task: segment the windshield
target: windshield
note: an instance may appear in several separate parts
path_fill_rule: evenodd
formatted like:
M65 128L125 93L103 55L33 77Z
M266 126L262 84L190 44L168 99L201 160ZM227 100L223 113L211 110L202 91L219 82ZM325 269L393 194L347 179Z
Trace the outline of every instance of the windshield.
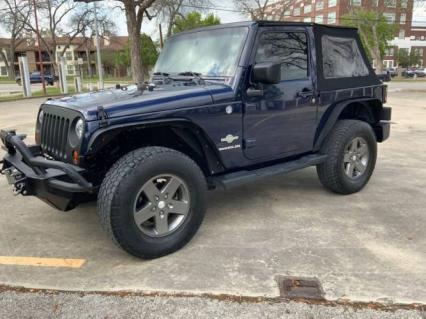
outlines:
M209 30L179 35L168 40L155 66L154 72L157 73L177 74L187 72L198 73L206 77L229 77L234 76L248 31L248 27L237 27L235 28Z

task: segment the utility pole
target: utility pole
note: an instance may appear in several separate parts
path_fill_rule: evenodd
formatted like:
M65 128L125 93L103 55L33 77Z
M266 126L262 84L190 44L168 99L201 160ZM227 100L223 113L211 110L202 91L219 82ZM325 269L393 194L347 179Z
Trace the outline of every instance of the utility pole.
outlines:
M103 72L100 49L99 32L98 28L97 9L96 1L94 1L93 4L94 8L95 24L95 37L97 52L97 60L99 79L99 89L104 89Z
M46 89L45 79L44 74L44 70L42 54L41 49L41 40L39 28L38 23L37 11L36 6L36 1L34 0L33 1L34 10L35 22L37 36L38 48L39 57L40 69L40 73L42 82L43 92L45 96L47 94Z
M97 6L96 2L101 0L74 0L74 2L81 2L88 3L93 2L93 4L95 20L94 25L95 23L95 41L97 53L97 61L99 80L99 89L104 89L103 71L100 48L99 32L98 25L97 10ZM90 59L89 56L88 59Z

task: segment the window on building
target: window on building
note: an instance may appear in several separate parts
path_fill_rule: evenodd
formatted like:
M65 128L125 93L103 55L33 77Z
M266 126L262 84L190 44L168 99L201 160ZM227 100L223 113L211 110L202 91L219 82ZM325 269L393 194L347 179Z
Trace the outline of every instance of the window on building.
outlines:
M67 74L70 75L74 75L74 66L72 65L67 65Z
M399 34L399 39L404 39L405 37L405 30L404 29L400 29Z
M396 6L396 0L384 0L384 4L386 7L390 7L395 8Z
M310 13L312 10L312 6L313 5L309 4L305 6L304 9L304 13Z
M401 3L401 8L407 8L408 2L408 0L401 0L400 5Z
M0 75L3 76L7 76L8 74L7 75L7 70L6 66L1 66L0 69Z
M308 61L307 38L305 33L299 32L270 32L268 33L263 33L260 38L260 43L256 53L256 63L267 62L272 62L281 63L281 80L288 80L303 79L308 77Z
M369 72L359 49L356 39L350 38L345 38L325 35L321 37L322 47L323 70L325 79L331 79L367 76Z
M388 13L384 13L383 15L387 20L388 22L393 23L395 22L395 13L391 13L387 12Z
M312 22L312 18L310 17L305 17L303 20L303 22Z
M316 10L322 10L324 6L324 3L322 1L318 1L317 3L316 1Z
M353 6L361 6L362 5L362 1L360 0L351 0L352 7Z
M289 11L288 9L284 11L284 17L289 17L291 14L290 9Z
M328 7L333 7L337 5L337 0L329 0L328 3Z
M392 47L388 48L387 48L385 52L385 55L388 56L394 56L394 48Z
M401 13L400 18L400 24L405 24L406 22L406 14L405 13Z
M420 40L425 40L425 36L421 35L423 36L420 36Z
M380 0L371 0L372 7L378 7L379 1Z
M73 59L72 54L72 52L68 51L65 53L65 56L66 60L72 60Z
M318 23L323 23L323 15L317 15L315 18L315 22Z
M295 8L293 11L293 15L296 16L300 16L300 8Z
M327 23L330 24L335 24L336 22L336 12L329 12L327 18Z

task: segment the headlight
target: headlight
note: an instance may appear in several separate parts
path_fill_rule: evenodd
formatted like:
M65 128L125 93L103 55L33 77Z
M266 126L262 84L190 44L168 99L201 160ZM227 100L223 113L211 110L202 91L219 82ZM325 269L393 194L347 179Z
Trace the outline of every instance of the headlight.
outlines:
M83 136L84 130L84 121L81 119L79 119L76 123L75 128L75 132L77 137L81 140Z
M38 121L41 125L42 124L44 116L44 113L42 109L39 113L38 117Z

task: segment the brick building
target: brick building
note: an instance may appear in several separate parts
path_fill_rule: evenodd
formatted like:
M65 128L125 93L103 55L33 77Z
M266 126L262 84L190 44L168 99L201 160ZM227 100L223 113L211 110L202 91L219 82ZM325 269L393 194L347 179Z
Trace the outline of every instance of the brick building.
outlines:
M342 23L342 16L349 12L350 8L368 8L377 11L383 12L384 16L392 23L397 24L399 28L395 35L394 40L390 42L390 47L387 51L383 62L385 67L397 67L396 54L399 48L405 49L409 52L416 49L422 57L421 66L426 60L426 27L417 27L412 25L413 17L413 8L414 0L297 0L293 1L287 0L276 0L265 9L265 15L268 20L279 20L283 15L283 19L287 21L312 22L334 25Z
M58 63L65 48L64 56L67 68L67 75L72 76L76 75L80 68L83 73L88 74L96 74L96 59L95 54L96 48L93 40L80 37L75 38L70 42L68 38L56 38L56 56L52 62L47 51L42 49L41 58L39 57L38 46L34 38L29 37L19 43L15 49L14 63L15 69L15 75L19 75L18 56L27 56L30 72L39 71L42 63L44 69L47 74L53 74L53 65ZM110 37L105 37L100 41L102 51L120 51L124 50L128 42L128 36L114 36ZM4 77L8 76L8 70L4 61L0 57L0 76ZM7 51L10 39L4 38L0 38L0 50ZM126 70L105 70L107 74L108 72L116 76L125 76ZM53 46L52 41L44 40L51 46Z

